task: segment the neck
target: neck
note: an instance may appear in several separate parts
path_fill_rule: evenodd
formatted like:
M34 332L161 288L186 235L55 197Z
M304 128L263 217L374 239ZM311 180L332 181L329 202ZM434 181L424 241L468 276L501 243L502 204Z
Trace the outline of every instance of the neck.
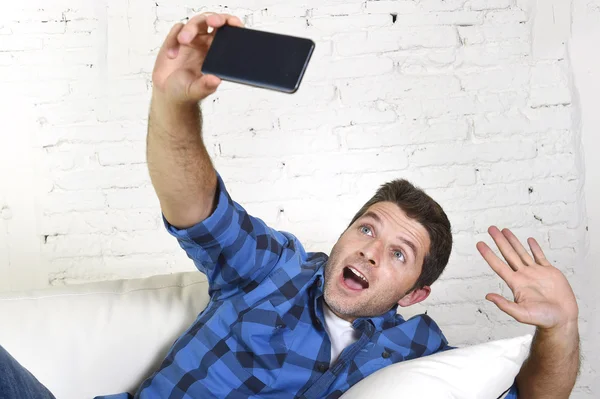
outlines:
M337 312L327 305L327 304L324 299L323 301L323 305L339 318L344 320L350 323L353 323L356 318L351 316L341 314Z

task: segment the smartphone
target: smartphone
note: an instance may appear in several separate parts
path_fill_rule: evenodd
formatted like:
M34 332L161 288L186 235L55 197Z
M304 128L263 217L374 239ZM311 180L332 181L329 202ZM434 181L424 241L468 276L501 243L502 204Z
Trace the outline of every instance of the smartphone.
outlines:
M297 92L315 47L315 43L309 39L226 25L217 30L213 41L205 58L202 68L202 73L215 75L224 80L289 93Z

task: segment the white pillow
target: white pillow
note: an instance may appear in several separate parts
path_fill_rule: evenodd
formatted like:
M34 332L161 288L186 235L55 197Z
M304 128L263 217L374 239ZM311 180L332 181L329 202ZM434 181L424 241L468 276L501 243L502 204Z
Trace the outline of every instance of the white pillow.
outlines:
M414 398L457 399L496 399L512 386L522 364L528 355L533 335L529 335L485 343L468 347L455 349L416 359L395 364L378 371L356 384L342 396L342 399L352 399L375 398L381 399Z

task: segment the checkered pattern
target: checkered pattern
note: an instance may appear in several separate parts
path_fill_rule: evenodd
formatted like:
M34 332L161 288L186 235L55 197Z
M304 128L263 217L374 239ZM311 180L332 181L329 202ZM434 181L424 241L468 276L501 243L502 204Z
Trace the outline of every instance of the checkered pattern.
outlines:
M175 342L158 371L143 383L135 397L140 399L245 398L338 398L353 385L379 369L394 363L429 355L436 352L451 349L436 323L425 314L405 320L393 309L380 317L355 319L353 327L361 333L359 340L344 350L335 364L330 368L330 342L324 327L323 300L323 270L328 257L322 253L307 253L296 237L289 233L273 230L261 220L251 216L228 196L222 177L218 175L218 206L213 214L203 222L187 230L178 230L164 221L168 231L173 234L201 272L205 273L210 283L210 303L190 328ZM514 386L509 398L517 398ZM110 397L125 398L127 393Z

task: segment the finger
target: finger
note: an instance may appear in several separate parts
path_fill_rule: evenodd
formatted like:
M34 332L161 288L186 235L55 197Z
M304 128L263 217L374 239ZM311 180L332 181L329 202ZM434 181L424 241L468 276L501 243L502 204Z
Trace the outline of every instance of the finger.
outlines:
M161 52L165 52L169 58L176 58L179 48L179 43L177 39L177 36L184 26L184 23L176 23L171 29L161 49Z
M216 76L212 75L203 75L202 77L192 82L188 89L188 97L197 101L202 100L212 94L216 91L222 80Z
M501 310L512 317L519 322L527 324L531 324L529 317L529 313L523 308L517 304L497 294L486 294L486 299L493 303Z
M492 225L488 230L488 232L493 239L500 251L503 256L513 270L517 271L522 265L522 263L519 256L513 248L506 238L498 228Z
M540 246L534 238L528 238L528 243L534 257L535 261L537 264L546 266L550 264L543 252L543 251Z
M181 31L178 36L179 43L184 44L190 44L198 35L207 35L209 34L208 30L209 26L222 25L225 20L222 16L212 13L204 13L192 17Z
M240 27L244 27L244 23L241 20L241 19L235 16L229 15L227 15L227 22L226 20L227 25L235 26Z
M513 282L516 275L514 271L510 267L494 254L494 252L490 249L488 245L482 242L478 242L476 246L479 252L494 271L497 274L511 287L513 286Z
M523 264L527 265L531 265L535 262L529 253L524 247L516 236L508 229L502 229L502 233L506 238L512 247L516 252L520 258Z

